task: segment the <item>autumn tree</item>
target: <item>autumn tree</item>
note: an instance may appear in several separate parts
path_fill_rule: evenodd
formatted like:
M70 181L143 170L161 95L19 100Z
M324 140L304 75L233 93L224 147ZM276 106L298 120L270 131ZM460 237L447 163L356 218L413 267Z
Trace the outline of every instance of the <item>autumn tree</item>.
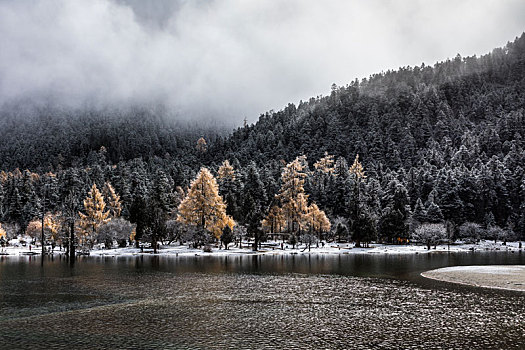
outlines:
M319 238L320 238L322 232L326 232L330 230L331 226L330 222L326 215L323 211L318 208L317 204L313 203L307 208L306 221L308 226L311 231L318 234Z
M281 187L275 198L281 205L278 207L273 205L269 213L263 221L263 227L275 229L284 226L285 230L290 233L295 233L301 230L310 228L318 232L325 230L329 230L330 224L324 212L320 211L317 205L313 202L311 206L308 205L308 196L305 192L304 188L305 178L307 177L308 167L305 156L303 155L286 165L281 174Z
M5 243L5 242L7 239L7 233L4 228L3 229L1 222L0 225L0 242Z
M263 228L273 233L276 232L280 232L286 223L286 221L283 215L280 207L274 204L270 209L266 217L263 219L262 224Z
M235 172L233 167L228 160L224 160L218 170L218 178L219 180L226 179L231 181L235 180Z
M233 228L234 222L232 218L226 214L226 206L221 196L219 195L217 182L209 170L203 167L192 182L187 195L183 200L179 206L177 220L185 224L197 226L205 229L212 233L218 240L221 236L223 228L227 225Z
M327 153L329 152L325 152L323 157L320 159L315 163L314 164L314 168L318 171L325 173L332 174L334 171L334 156L329 154Z
M279 191L276 195L276 199L281 203L281 210L285 220L286 231L290 233L296 232L303 227L308 208L308 196L305 192L304 187L305 179L307 176L306 172L307 168L306 160L306 156L303 155L298 157L293 161L285 166L281 175L281 187Z
M60 240L59 233L60 230L62 226L62 222L61 219L60 214L56 214L56 215L49 213L47 213L44 218L44 228L48 234L48 238L54 242L55 243L59 241Z
M84 243L91 242L96 236L99 227L111 220L110 215L110 211L106 210L106 205L102 194L94 183L92 187L83 203L84 207L85 213L79 212L80 218L79 226L82 230Z
M202 137L200 137L197 142L197 144L196 148L199 152L204 153L207 151L207 145L206 140Z

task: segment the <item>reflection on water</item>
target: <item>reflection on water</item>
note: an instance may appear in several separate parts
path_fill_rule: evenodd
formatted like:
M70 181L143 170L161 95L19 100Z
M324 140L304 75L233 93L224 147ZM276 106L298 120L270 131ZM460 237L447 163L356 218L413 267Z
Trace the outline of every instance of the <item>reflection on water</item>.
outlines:
M43 268L38 260L12 257L0 259L0 346L4 348L193 348L202 349L225 348L449 348L522 348L525 341L525 295L511 292L483 290L444 284L419 277L421 271L444 266L476 264L525 264L525 254L498 253L411 255L250 256L173 258L159 257L107 258L81 258L72 269L65 260L45 260Z

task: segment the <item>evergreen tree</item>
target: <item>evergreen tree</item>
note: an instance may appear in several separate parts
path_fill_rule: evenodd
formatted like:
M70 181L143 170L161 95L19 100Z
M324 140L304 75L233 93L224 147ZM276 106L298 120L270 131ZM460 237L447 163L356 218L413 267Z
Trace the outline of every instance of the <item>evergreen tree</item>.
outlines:
M111 214L111 217L116 218L116 217L120 217L122 211L122 207L120 197L116 192L113 187L109 182L105 182L104 189L104 196L107 202L107 207Z
M428 223L441 223L445 220L444 219L443 215L439 206L432 201L431 199L427 205L426 212L426 218Z
M308 207L307 200L309 196L305 194L304 187L305 178L307 177L305 164L306 160L305 156L300 156L286 166L283 170L281 177L281 187L279 192L276 196L276 198L281 204L280 208L286 222L285 226L287 232L292 233L299 231L304 226L304 222Z
M261 225L262 221L264 218L264 209L266 206L267 199L265 190L256 167L254 163L251 163L248 167L246 176L245 177L246 180L243 193L244 199L242 208L243 216L243 223L246 227L249 235L254 237L254 244L253 249L257 250L259 243L263 237L263 233Z

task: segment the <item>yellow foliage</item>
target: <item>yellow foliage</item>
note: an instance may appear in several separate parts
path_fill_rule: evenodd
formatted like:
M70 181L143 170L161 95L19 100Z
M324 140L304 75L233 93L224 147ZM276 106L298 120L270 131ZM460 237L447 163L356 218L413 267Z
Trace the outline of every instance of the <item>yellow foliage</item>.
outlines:
M281 202L281 212L285 220L288 232L293 232L302 227L305 216L307 212L308 204L308 195L305 194L304 187L305 179L307 175L305 171L306 169L306 156L302 156L298 157L293 161L285 166L281 175L281 180L282 184L279 193L275 196Z
M26 235L31 236L29 237L35 238L39 237L41 234L42 227L41 222L40 220L31 220L26 228L26 232L25 230Z
M202 137L198 139L196 148L197 148L198 151L203 153L206 152L207 148L207 144L205 139Z
M315 169L322 172L330 174L334 172L334 156L330 155L326 152L325 151L324 155L325 156L315 163L314 164Z
M1 222L0 224L0 239L4 238L2 239L6 240L7 239L7 235L6 231L2 228Z
M218 178L221 179L226 179L231 181L235 180L235 173L234 169L231 165L228 160L225 160L221 165L218 170Z
M93 238L100 226L110 221L110 212L105 210L106 206L103 196L97 188L96 184L93 185L88 195L84 201L84 209L86 213L79 212L80 217L79 226L84 236L86 241Z
M263 228L270 232L281 232L282 229L286 222L281 210L278 206L274 205L271 208L268 214L264 220L263 218L262 224Z
M349 170L350 173L355 175L358 180L359 180L362 178L366 178L364 171L364 169L362 165L359 161L359 154L357 154L353 164Z
M59 213L54 215L50 213L48 213L44 218L44 229L48 231L51 240L55 241L55 242L59 240L59 236L58 234L62 224Z
M194 225L202 227L213 233L216 238L220 238L223 228L228 224L232 229L235 224L232 218L226 214L226 205L218 192L218 186L217 182L211 173L207 168L201 168L196 178L192 182L187 195L180 204L178 208L179 213L177 217L177 221L190 225Z
M326 232L330 230L331 225L324 211L320 210L317 205L314 203L308 207L307 218L306 220L309 227L312 231L319 232Z

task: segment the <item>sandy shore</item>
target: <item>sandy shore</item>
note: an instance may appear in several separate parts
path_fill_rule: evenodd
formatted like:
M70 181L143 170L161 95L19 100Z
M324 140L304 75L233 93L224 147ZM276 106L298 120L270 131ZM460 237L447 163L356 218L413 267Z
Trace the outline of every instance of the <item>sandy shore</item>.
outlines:
M425 272L421 274L424 277L441 281L462 284L479 287L501 289L519 291L525 292L525 265L489 265L487 266L457 266L438 269Z

